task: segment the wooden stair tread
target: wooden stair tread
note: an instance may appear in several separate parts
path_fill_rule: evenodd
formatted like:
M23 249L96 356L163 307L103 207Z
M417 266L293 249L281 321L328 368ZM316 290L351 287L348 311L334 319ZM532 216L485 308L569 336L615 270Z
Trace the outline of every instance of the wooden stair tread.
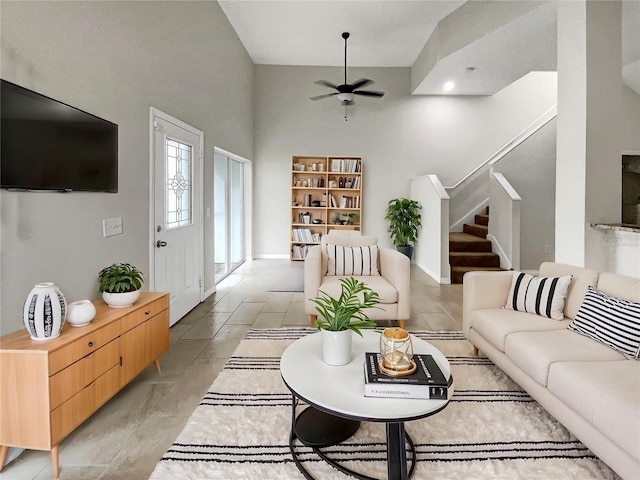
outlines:
M478 236L462 232L450 232L449 235L450 241L465 242L486 242L490 243L490 241L485 238L478 237Z

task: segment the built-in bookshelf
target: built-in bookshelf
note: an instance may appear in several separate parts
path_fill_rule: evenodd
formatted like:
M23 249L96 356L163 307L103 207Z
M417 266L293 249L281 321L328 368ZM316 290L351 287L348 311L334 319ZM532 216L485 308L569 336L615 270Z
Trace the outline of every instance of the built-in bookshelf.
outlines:
M361 157L345 156L293 156L291 170L291 190L292 194L290 254L291 260L303 260L309 248L320 243L322 237L332 229L351 230L361 230L362 196L362 179L363 163Z

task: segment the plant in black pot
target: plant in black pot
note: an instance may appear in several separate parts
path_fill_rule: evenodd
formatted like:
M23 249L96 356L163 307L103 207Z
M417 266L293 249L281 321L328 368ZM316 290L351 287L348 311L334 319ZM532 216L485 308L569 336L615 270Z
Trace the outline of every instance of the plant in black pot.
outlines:
M103 299L111 308L122 308L130 306L139 298L141 288L144 281L144 276L138 268L128 263L115 263L110 266L104 268L98 273L99 283L99 289L102 293Z
M418 230L421 226L421 217L420 212L421 206L417 201L404 198L389 200L384 219L388 221L388 231L397 250L403 253L408 257L411 258L413 251L413 245L417 240Z

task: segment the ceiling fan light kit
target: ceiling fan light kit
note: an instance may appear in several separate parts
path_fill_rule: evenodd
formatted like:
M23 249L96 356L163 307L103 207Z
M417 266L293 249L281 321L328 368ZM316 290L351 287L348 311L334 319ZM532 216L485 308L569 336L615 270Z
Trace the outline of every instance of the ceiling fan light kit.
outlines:
M309 98L314 101L334 96L336 96L345 107L353 104L356 95L379 98L383 96L385 92L364 90L359 89L363 87L375 83L369 79L361 79L350 85L347 80L347 40L350 35L348 32L341 33L345 43L344 52L344 83L339 86L325 80L319 80L313 83L336 90L335 92L316 96Z

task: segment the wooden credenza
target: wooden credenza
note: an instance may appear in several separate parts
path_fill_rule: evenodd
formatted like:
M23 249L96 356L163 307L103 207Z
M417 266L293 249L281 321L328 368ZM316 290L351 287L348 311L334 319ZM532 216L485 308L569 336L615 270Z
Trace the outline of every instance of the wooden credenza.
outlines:
M132 307L120 309L109 308L103 301L95 301L96 316L88 326L75 328L66 323L60 336L53 340L42 342L31 340L25 329L0 338L0 472L4 465L9 447L15 447L51 451L54 477L59 477L58 444L71 432L126 385L153 361L160 373L159 357L169 349L169 297L167 293L144 292Z

